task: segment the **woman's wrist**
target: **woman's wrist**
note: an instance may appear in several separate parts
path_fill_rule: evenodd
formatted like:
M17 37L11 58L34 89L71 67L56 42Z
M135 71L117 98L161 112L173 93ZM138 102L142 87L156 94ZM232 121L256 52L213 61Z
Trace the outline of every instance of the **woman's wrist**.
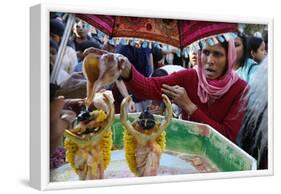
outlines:
M185 111L187 114L188 112L189 117L192 116L192 115L198 108L195 104L191 103L190 104L186 106Z
M124 67L121 72L121 77L125 80L129 80L129 79L131 76L131 66L133 66L129 63L125 63Z

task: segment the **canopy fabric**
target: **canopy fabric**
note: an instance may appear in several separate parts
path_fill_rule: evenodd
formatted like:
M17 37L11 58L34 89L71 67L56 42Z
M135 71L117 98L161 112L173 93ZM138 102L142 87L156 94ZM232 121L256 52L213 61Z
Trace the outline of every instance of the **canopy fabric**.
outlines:
M90 24L106 34L112 37L119 38L138 38L153 41L157 41L171 45L176 47L182 49L188 46L194 42L211 36L228 32L232 32L237 31L238 26L236 23L214 22L203 21L187 20L166 19L154 18L133 17L121 16L108 16L104 15L82 14L76 14L76 16Z

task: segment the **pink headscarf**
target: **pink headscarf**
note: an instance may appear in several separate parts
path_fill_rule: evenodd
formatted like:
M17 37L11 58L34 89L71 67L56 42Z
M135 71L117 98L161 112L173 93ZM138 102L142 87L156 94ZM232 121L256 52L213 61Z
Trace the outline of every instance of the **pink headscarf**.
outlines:
M198 58L197 56L198 63L198 67L194 69L196 69L197 74L199 82L198 83L198 91L197 93L202 103L206 103L209 99L210 97L214 99L218 99L219 98L226 93L235 82L239 79L238 75L234 72L233 67L234 64L236 60L236 51L233 39L232 39L228 41L228 57L227 59L228 63L228 67L227 71L223 77L218 79L212 80L207 80L205 74L203 65L201 61L201 52L198 52Z

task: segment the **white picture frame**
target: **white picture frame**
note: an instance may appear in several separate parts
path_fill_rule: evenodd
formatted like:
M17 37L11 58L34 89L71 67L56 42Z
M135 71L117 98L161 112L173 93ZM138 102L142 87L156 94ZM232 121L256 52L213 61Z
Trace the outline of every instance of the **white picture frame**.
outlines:
M133 10L113 9L107 10L97 7L89 7L65 5L41 4L30 8L30 34L31 62L30 67L31 79L30 81L31 95L30 111L31 109L30 143L30 185L35 188L41 190L49 190L69 188L75 188L98 187L124 185L137 184L160 183L180 181L203 180L231 178L273 175L273 18L231 18L215 16L208 16L197 14L194 16L187 13L169 12L152 12L148 13L142 10ZM96 180L92 181L51 182L49 179L50 174L49 165L49 64L49 35L49 12L62 12L113 15L139 16L148 17L162 17L180 19L205 20L210 21L232 22L245 23L255 23L268 25L268 85L268 97L269 101L268 108L268 114L269 118L268 123L268 170L229 172L199 174L175 175L169 176L146 177Z

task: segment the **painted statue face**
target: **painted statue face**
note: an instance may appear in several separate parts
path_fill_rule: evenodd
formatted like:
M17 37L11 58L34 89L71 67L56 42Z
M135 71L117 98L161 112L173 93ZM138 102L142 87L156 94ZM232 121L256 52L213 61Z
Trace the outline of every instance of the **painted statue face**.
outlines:
M254 60L258 63L259 63L265 58L266 54L265 46L265 42L263 41L260 46L255 53L255 51L250 52L252 53L251 54Z
M210 46L202 50L201 59L203 65L203 69L205 73L206 78L209 79L217 79L224 75L226 71L227 67L227 54L225 48L220 44L215 44L217 45Z
M145 110L140 114L138 124L139 122L139 124L144 130L148 130L153 128L155 125L155 121L154 116L150 113L148 109L146 110Z
M236 63L237 64L239 64L243 56L244 52L244 46L242 41L240 37L237 37L235 40L236 58L237 56Z

